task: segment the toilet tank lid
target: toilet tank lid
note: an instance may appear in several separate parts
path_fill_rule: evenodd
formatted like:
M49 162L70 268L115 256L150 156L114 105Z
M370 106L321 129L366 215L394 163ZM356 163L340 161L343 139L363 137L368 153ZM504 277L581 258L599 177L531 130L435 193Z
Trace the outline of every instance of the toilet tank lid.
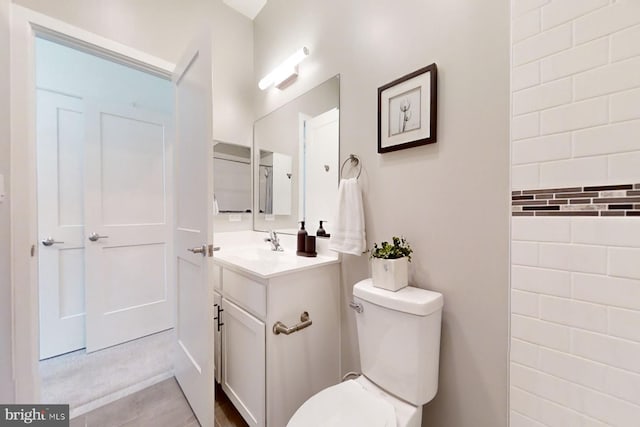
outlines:
M384 289L374 287L370 277L357 283L353 289L353 295L371 303L385 307L390 309L420 316L426 316L440 310L443 306L443 295L437 292L411 286L406 287L394 292Z

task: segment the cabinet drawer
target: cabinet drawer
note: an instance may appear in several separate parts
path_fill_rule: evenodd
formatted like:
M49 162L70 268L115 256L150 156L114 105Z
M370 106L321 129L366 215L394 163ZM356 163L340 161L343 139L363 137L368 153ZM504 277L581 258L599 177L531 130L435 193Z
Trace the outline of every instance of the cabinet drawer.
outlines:
M248 311L263 319L266 317L266 286L247 277L224 268L222 272L223 290L223 295L229 298Z

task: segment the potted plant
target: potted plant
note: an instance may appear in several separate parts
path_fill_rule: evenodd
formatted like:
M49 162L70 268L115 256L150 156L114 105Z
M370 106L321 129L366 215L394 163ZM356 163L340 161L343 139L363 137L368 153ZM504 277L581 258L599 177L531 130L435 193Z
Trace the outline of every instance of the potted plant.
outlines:
M379 245L375 243L370 255L372 263L372 278L373 286L385 289L392 291L396 291L408 286L408 264L411 260L411 254L413 251L404 237L398 237L394 236L392 243L384 241Z

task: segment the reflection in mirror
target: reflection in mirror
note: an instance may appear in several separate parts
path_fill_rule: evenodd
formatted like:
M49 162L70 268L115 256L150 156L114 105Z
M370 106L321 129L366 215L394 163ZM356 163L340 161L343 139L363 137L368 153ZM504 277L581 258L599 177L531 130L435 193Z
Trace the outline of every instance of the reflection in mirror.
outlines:
M259 177L259 213L274 215L291 215L292 171L292 157L285 154L275 152L260 150Z
M309 234L315 234L320 220L329 222L324 226L327 233L331 233L331 222L335 207L339 177L339 75L327 81L257 121L254 125L254 185L257 190L254 196L254 229L261 231L273 229L287 233L297 233L298 221L305 220Z
M213 159L214 183L214 201L215 227L216 231L229 231L241 229L249 229L248 225L250 221L252 209L251 204L251 148L239 145L220 142L215 142Z
M301 196L299 211L308 224L309 233L314 233L319 226L319 221L323 221L325 225L325 230L330 233L332 222L337 201L337 187L339 180L339 143L339 111L337 107L313 117L306 117L303 124L305 131L303 145L300 149L302 159L301 166L302 174L305 178L301 185Z

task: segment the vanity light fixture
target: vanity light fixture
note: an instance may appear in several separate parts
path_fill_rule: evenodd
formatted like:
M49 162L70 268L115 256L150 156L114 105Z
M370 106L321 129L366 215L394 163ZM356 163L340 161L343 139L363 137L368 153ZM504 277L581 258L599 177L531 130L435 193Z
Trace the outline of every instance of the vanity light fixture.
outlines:
M271 85L275 85L278 89L284 88L296 78L298 74L298 65L309 55L309 51L307 47L302 47L293 54L277 67L259 81L258 85L261 90L268 89Z

